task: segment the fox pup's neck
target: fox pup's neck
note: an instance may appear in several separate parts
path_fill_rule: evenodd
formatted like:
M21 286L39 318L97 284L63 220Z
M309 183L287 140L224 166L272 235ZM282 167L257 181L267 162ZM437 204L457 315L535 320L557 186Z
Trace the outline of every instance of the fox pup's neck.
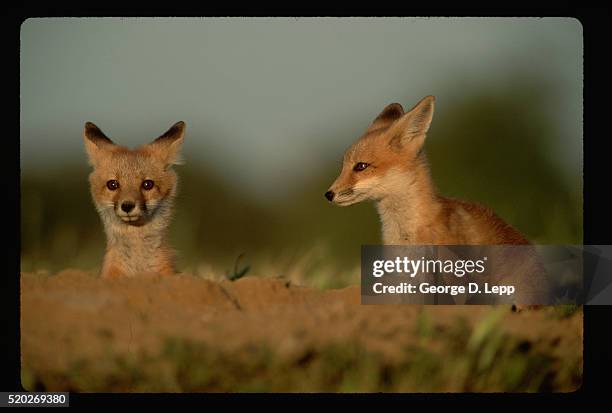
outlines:
M120 248L128 250L140 250L152 253L165 243L167 227L167 224L156 218L149 223L139 226L113 222L114 223L105 222L105 231L107 235L107 246L109 249L114 248Z
M388 245L407 244L429 244L439 237L434 222L442 208L439 198L434 187L424 155L420 155L417 167L409 172L392 172L390 178L393 182L389 186L389 192L383 197L377 201L376 205L382 224L382 233L383 243Z
M108 277L146 273L171 274L175 273L174 255L167 242L167 229L169 224L171 212L169 207L163 211L160 211L151 221L139 226L118 222L114 217L102 216L107 237L107 245L102 272L103 276Z

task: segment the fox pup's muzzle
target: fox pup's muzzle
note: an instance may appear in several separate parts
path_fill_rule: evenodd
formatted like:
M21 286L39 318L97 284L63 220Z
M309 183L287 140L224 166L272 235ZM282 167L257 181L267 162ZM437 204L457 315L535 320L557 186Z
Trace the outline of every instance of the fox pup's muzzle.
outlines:
M324 196L328 199L328 201L332 202L335 195L336 194L332 191L327 191Z
M115 212L118 217L124 222L128 224L135 225L142 225L146 220L146 205L142 204L137 201L129 200L121 200L115 207Z

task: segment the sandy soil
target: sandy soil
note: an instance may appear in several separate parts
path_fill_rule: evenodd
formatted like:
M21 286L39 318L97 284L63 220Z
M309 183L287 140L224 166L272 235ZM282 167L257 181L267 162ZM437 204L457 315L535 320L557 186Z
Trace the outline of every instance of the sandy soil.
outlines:
M414 325L421 312L425 312L430 320L442 327L456 323L461 316L470 324L476 325L492 310L490 306L459 306L361 305L359 286L323 291L291 285L287 280L261 277L245 277L234 282L226 281L217 282L186 275L165 278L152 276L135 279L103 280L91 274L73 270L67 270L52 276L23 273L21 277L21 338L22 366L44 380L51 373L69 369L80 360L103 360L107 354L136 354L143 351L152 354L160 350L166 337L194 339L234 353L265 343L284 357L296 357L307 349L333 342L353 340L391 360L399 356L398 349L415 340ZM501 324L505 330L545 349L551 356L559 359L582 354L582 313L566 318L551 317L546 311L530 311L515 313L508 311Z

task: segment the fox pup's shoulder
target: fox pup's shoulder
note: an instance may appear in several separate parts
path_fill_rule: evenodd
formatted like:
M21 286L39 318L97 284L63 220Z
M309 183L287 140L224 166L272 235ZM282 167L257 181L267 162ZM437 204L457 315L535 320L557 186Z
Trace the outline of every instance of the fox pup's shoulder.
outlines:
M531 244L528 240L517 230L503 220L490 208L482 204L475 202L468 202L460 199L444 197L439 197L439 201L442 206L442 213L449 227L465 234L473 234L468 243L481 244L510 244L514 245Z

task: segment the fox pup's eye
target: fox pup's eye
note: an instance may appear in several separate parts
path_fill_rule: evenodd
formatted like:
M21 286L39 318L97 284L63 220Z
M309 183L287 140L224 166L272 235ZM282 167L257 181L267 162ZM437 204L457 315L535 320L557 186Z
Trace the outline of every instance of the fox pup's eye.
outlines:
M146 190L151 190L154 186L154 181L150 180L144 180L142 184L142 188Z
M353 169L355 171L362 171L366 169L369 165L368 163L363 162L359 162L357 163L356 163Z
M113 191L119 188L119 182L116 180L108 180L106 184L108 189L112 191Z

